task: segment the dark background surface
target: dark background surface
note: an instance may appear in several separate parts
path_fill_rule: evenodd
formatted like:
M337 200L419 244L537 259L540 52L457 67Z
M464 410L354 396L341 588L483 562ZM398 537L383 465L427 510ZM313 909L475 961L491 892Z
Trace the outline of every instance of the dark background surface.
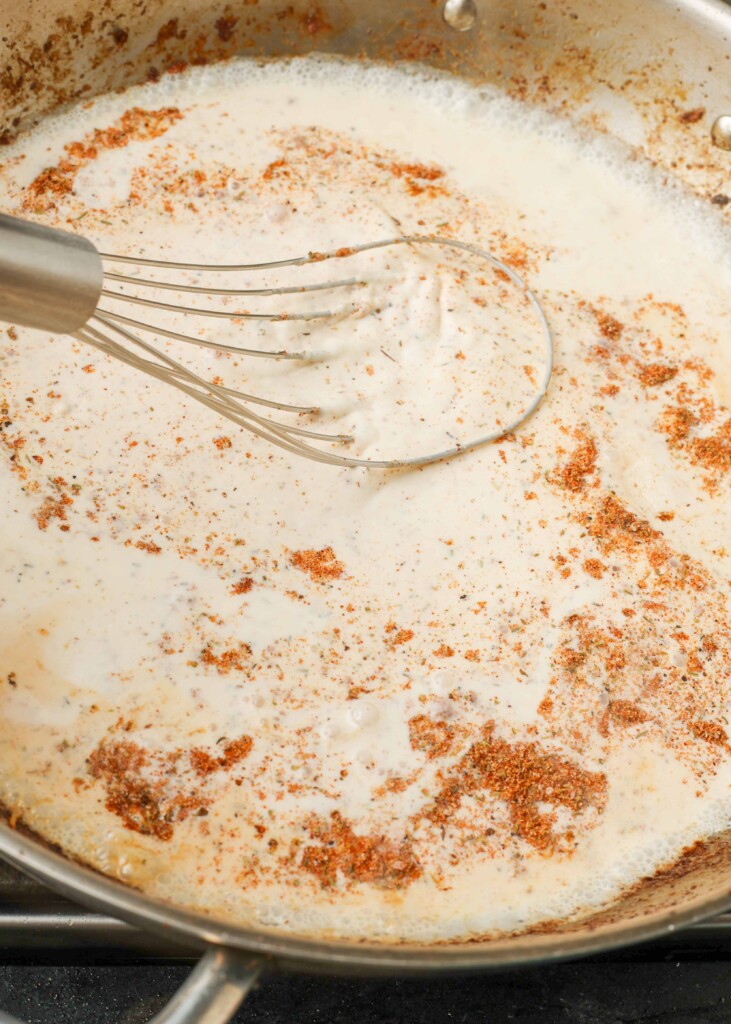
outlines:
M675 949L573 963L497 976L446 977L435 980L364 980L278 975L266 976L234 1020L240 1024L435 1024L442 1021L456 1024L517 1022L525 1024L712 1024L731 1022L731 954ZM187 965L158 962L98 962L99 956L84 953L72 964L7 963L0 968L0 1006L35 1024L142 1024L161 1008L190 970Z

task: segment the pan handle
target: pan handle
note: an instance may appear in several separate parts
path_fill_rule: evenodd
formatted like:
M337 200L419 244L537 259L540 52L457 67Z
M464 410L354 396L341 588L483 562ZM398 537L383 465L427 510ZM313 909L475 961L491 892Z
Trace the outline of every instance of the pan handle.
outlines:
M170 1002L149 1024L227 1024L254 985L264 967L264 960L258 956L241 959L241 955L221 947L208 950Z
M223 948L213 947L206 952L167 1006L151 1020L148 1024L227 1024L255 983L264 966L264 960L260 957L244 957L239 953ZM21 1024L16 1019L0 1010L0 1024Z

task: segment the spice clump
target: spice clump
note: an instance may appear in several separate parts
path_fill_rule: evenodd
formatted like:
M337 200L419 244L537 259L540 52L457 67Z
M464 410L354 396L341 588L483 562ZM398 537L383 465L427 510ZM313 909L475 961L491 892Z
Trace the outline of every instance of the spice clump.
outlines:
M506 803L514 833L536 849L550 852L562 848L572 848L573 832L568 829L562 834L557 831L555 814L546 810L544 806L563 807L577 814L591 807L600 812L604 809L607 796L607 779L604 774L588 771L572 761L555 754L546 752L535 742L510 742L495 735L494 722L484 726L482 738L473 744L452 769L442 773L442 787L425 816L435 824L442 827L453 821L465 798L487 791Z
M425 753L429 760L449 754L455 738L455 729L446 722L442 721L436 721L424 714L420 714L411 718L408 723L410 743L412 749Z
M106 794L105 808L117 816L129 830L167 842L173 837L175 824L184 821L192 815L205 816L212 802L212 795L206 791L206 782L195 784L190 775L206 778L217 772L229 770L247 757L254 745L250 736L243 736L225 744L220 755L214 757L202 748L165 752L149 750L128 739L101 742L87 760L87 771L92 780L103 784ZM86 786L85 781L78 779L77 787Z
M344 571L344 564L338 560L332 547L328 546L319 550L309 549L292 552L290 556L290 562L296 568L309 574L312 580L316 582L322 582L340 578Z
M565 489L574 492L582 491L586 485L586 478L595 473L598 453L594 439L585 435L579 434L579 443L571 455L568 461L556 471L556 482Z
M329 820L315 820L310 827L310 836L318 844L305 847L302 859L302 868L317 878L323 888L331 888L337 883L339 873L348 882L366 883L389 889L404 888L421 876L422 868L412 849L411 841L407 838L395 841L381 834L369 835L358 835L347 820L338 811L333 811Z

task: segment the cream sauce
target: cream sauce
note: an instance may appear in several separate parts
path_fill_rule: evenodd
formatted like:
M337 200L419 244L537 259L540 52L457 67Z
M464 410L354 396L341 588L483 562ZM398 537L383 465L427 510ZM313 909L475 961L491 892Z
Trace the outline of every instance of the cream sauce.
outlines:
M519 929L597 907L677 857L689 843L730 823L731 633L728 608L731 351L725 341L725 300L731 280L729 241L711 214L605 139L591 139L490 92L430 75L312 58L260 66L247 60L189 72L81 106L3 151L0 203L4 209L84 233L104 251L206 262L276 259L402 233L439 233L481 245L512 266L540 296L555 333L557 372L545 404L514 438L418 471L337 469L293 459L170 390L72 340L17 328L1 339L3 538L0 548L0 796L16 815L76 856L156 896L215 915L305 933L432 941ZM515 289L469 260L396 250L335 266L369 282L337 303L358 302L360 314L315 326L195 324L202 336L255 347L313 349L326 357L308 367L164 346L199 371L257 395L321 405L338 429L353 430L359 456L404 455L496 422L531 398L541 363L541 336ZM307 269L309 281L334 275L327 263Z

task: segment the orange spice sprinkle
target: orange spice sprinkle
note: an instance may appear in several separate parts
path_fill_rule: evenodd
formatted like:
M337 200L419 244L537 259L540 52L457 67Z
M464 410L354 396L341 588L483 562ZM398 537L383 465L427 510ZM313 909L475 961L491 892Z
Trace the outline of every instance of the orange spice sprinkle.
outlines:
M557 482L565 489L576 492L583 490L586 482L586 477L595 473L598 453L594 439L580 434L581 439L579 444L571 456L568 462L557 471Z
M455 729L443 721L436 721L424 714L420 714L411 718L408 723L410 743L412 749L425 753L429 760L444 756L450 752L455 736Z
M595 513L582 515L581 520L587 527L589 533L602 543L605 550L621 549L630 551L647 542L661 540L662 535L650 525L648 521L640 518L626 508L615 495L609 494L602 499Z
M607 780L603 773L593 773L558 755L545 752L534 742L511 743L494 735L494 723L489 723L483 731L483 738L472 745L469 750L451 770L442 773L442 787L426 815L435 824L445 826L455 817L464 797L487 790L507 804L515 833L538 850L554 850L562 839L570 844L570 835L559 836L554 832L554 816L537 808L543 802L578 812L591 805L601 812L606 804Z
M235 740L226 743L223 748L223 753L217 757L212 756L206 751L200 748L194 748L189 752L191 764L197 774L205 776L223 769L228 769L237 764L248 756L253 746L253 741L250 736L245 735Z
M666 410L659 423L660 430L668 436L668 443L672 446L677 445L688 437L693 427L697 422L697 418L690 409L683 407L673 407Z
M391 776L380 786L374 790L374 796L381 797L389 793L400 793L405 791L415 781L419 773L418 771L406 776Z
M146 110L135 107L125 112L117 125L106 129L97 129L87 135L83 141L70 143L65 146L66 157L61 160L57 166L45 169L26 188L22 206L26 211L42 212L53 207L56 200L72 192L76 176L84 165L97 158L99 150L122 148L131 142L157 138L184 116L178 108L170 107L154 110Z
M185 785L175 786L177 771L175 754L153 756L140 746L127 740L114 742L102 742L86 761L90 778L103 782L106 792L106 809L119 817L127 829L168 842L173 836L173 826L175 822L184 820L193 813L206 813L210 800L200 792Z
M135 547L152 554L159 554L162 550L160 546L153 542L140 540L135 543Z
M236 647L227 649L216 655L209 644L201 651L200 660L204 665L215 667L220 675L226 675L233 671L244 671L246 667L245 662L251 658L252 650L249 644L241 643Z
M283 171L283 169L287 167L287 162L283 157L272 162L267 166L262 175L262 179L266 181L272 180L274 176Z
M728 735L725 729L717 723L701 721L696 721L689 724L690 730L695 737L713 745L725 746L728 745Z
M642 366L638 375L641 384L645 387L654 387L662 385L673 379L678 374L678 367L656 363Z
M601 718L598 728L599 734L606 737L609 733L609 727L610 723L623 727L644 723L650 716L636 704L628 700L611 700L607 706Z
M60 519L64 524L67 519L66 508L73 503L73 499L63 492L59 498L47 497L41 506L34 514L34 516L40 529L45 531L53 518Z
M290 557L291 564L296 568L308 573L315 582L320 582L340 578L344 571L344 564L338 560L332 547L329 546L319 550L309 549L293 552Z
M445 172L441 168L418 163L406 163L392 162L389 168L392 174L397 177L409 177L429 181L434 181L445 176Z
M683 112L678 116L678 120L682 123L687 125L696 123L702 119L705 115L706 109L702 107L694 108Z
M722 473L731 471L731 428L731 419L716 435L704 438L695 438L691 443L690 449L692 461L703 466L707 469Z
M366 883L389 889L404 888L422 875L422 868L413 851L411 842L407 837L397 842L383 835L358 835L338 811L332 811L329 821L315 820L310 827L310 835L319 844L305 847L301 863L303 870L315 876L323 888L332 888L336 883L340 873L347 882Z
M601 335L605 338L615 342L619 340L624 330L624 325L614 317L607 313L595 307L589 306L589 309L595 317Z

